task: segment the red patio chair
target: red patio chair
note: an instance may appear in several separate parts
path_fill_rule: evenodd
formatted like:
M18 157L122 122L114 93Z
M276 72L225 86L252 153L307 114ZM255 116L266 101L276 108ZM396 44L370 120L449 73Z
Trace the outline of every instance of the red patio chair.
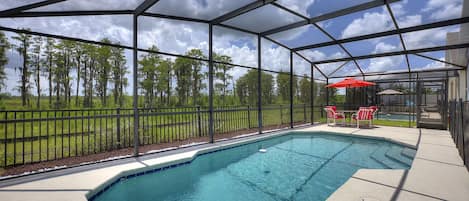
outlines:
M369 108L373 110L373 119L375 119L379 109L378 106L370 106Z
M335 106L324 106L327 108L331 108L335 113L337 111L337 107Z
M342 119L342 124L345 125L345 114L337 112L333 109L337 108L334 106L327 106L323 109L326 111L327 125L330 125L330 121L331 119L333 123L336 124L336 120Z
M352 119L356 121L357 123L357 128L359 128L359 122L362 121L368 121L370 127L372 126L373 114L374 110L370 108L366 107L360 107L357 113L352 114Z

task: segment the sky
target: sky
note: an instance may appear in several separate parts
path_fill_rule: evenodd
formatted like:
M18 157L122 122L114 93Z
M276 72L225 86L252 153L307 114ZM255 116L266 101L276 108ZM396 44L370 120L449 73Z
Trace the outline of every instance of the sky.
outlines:
M115 42L130 46L132 45L132 15L120 15L118 16L88 16L0 19L0 26L16 28L29 28L34 31L62 35L96 41L106 37ZM148 17L139 17L139 25L138 43L140 48L148 48L155 44L161 52L184 54L190 49L199 48L208 56L208 25L199 23ZM463 0L402 0L391 4L391 10L396 18L398 26L402 28L461 17ZM378 32L396 29L386 6L382 6L316 23L335 39L341 39ZM252 0L161 0L147 11L147 12L209 20L254 1ZM257 36L221 27L214 26L214 53L230 56L235 64L257 67ZM260 32L303 20L272 5L266 5L254 11L236 17L222 23L229 25ZM341 0L280 0L276 2L309 18L370 1L366 0L345 1ZM46 7L34 9L32 11L92 10L134 9L144 0L69 0L67 1ZM274 34L269 37L291 48L330 41L333 40L312 25L307 25L295 29ZM343 46L354 56L404 50L399 35L348 43ZM459 31L459 26L445 27L403 34L406 49L426 48L446 44L447 33ZM276 71L289 71L290 59L289 51L263 38L261 50L261 60L263 68ZM361 60L356 61L364 72L382 72L407 70L405 55ZM347 57L347 53L337 45L300 51L300 54L313 61L317 61ZM13 50L8 53L9 63L6 68L7 78L7 91L13 94L18 94L17 90L19 74L14 68L21 65L21 57ZM360 72L353 61L317 65L328 76L354 75ZM444 63L409 55L410 69L417 70L446 67ZM298 75L310 74L310 65L295 54L294 61L294 73ZM1 10L36 2L41 0L2 0ZM229 72L235 80L248 71L243 68L234 68ZM424 53L436 59L445 60L445 51ZM126 50L127 65L131 73L132 52ZM45 80L41 80L43 86L47 85ZM130 86L126 90L130 95L131 91ZM315 78L319 78L317 71L315 71ZM129 83L133 82L129 74ZM47 92L47 88L43 88L43 93ZM7 33L8 37L15 34ZM168 57L174 61L175 57Z

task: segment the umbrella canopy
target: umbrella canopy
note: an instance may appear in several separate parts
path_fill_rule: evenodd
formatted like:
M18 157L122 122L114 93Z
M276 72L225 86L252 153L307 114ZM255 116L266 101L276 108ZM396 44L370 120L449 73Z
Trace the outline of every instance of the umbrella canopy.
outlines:
M400 95L404 94L402 92L391 89L387 89L385 90L384 90L380 92L377 93L377 95Z
M339 82L328 85L325 87L332 88L354 88L361 87L372 86L376 84L372 82L363 81L361 80L357 80L353 78L345 78L345 79Z

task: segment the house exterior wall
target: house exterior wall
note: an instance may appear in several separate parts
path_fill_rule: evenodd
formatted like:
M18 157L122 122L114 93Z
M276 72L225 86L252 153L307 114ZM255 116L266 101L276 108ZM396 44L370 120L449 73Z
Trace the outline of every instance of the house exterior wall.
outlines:
M466 66L466 69L458 71L458 76L449 78L448 83L448 100L452 100L461 98L466 101L469 100L469 87L468 85L469 75L467 72L469 57L468 47L463 49L446 50L446 61L464 66ZM447 34L447 44L454 44L467 43L469 40L469 23L461 24L459 32ZM469 0L463 0L462 17L469 16Z

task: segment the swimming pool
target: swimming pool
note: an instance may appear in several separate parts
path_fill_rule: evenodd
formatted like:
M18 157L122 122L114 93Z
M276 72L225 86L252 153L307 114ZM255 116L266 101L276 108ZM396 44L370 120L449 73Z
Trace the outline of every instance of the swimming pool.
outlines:
M388 114L380 113L378 114L377 115L377 119L385 120L402 121L408 121L409 119L409 114ZM416 117L415 115L410 115L410 117L411 121L415 121Z
M123 177L109 187L89 199L95 201L114 201L133 200L137 201L162 200L166 201L187 200L202 200L206 201L225 200L256 200L324 200L353 175L355 171L362 168L397 169L408 169L412 162L415 150L382 140L378 140L321 133L291 133L286 135L197 156L193 161L184 163L180 165L159 169L145 174L131 175ZM259 149L266 149L265 153L260 152Z

